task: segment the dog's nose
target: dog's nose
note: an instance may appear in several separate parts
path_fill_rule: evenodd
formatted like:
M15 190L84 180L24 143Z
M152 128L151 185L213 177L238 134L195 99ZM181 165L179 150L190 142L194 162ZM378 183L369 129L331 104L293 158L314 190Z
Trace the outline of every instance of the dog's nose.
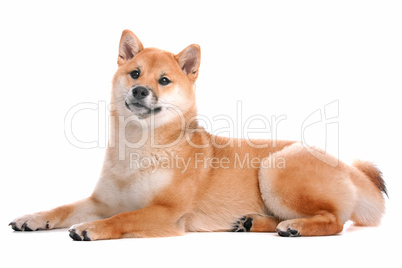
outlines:
M149 94L149 90L144 87L138 87L134 88L132 92L133 96L136 100L141 100L148 96Z

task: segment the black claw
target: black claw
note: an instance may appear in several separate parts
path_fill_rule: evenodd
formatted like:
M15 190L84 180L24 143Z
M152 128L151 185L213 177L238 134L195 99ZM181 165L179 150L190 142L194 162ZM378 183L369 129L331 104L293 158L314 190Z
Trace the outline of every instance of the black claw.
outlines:
M288 232L291 232L289 233L293 236L298 236L299 234L299 232L297 230L291 229L289 227Z
M22 230L27 231L32 231L32 229L28 227L27 223L24 223L21 227Z
M282 231L278 229L276 229L276 230L280 236L285 237L295 237L300 236L300 232L299 234L298 230L293 230L295 229L288 228L288 230L286 231Z
M47 221L46 224L45 228L46 228L47 231L50 227L49 225L49 221Z
M69 229L69 235L73 240L78 241L82 241L82 239L75 231L75 229L71 229L70 231Z
M235 231L237 232L244 232L244 229L239 229L237 230Z
M290 232L284 231L278 231L278 235L282 236L283 237L289 237L290 236Z
M15 222L12 222L8 225L12 227L11 228L15 231L20 231L22 230L17 227Z
M82 240L87 241L91 241L91 240L87 235L87 231L83 231L82 234L82 236L85 238Z
M15 231L23 231L14 225L13 227L12 225L12 229Z

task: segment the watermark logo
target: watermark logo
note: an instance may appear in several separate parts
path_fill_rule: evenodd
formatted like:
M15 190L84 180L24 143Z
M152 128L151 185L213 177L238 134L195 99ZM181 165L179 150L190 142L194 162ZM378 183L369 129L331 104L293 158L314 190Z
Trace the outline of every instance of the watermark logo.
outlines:
M68 142L72 145L78 148L86 149L99 148L106 148L108 135L107 134L107 128L110 122L108 119L108 115L110 111L105 101L100 101L97 103L86 102L77 104L70 108L66 114L64 122L64 130L65 136ZM76 115L80 113L87 113L85 112L95 113L98 124L98 128L97 135L93 140L81 140L81 138L76 136L73 125Z
M279 156L275 153L272 153L269 157L261 158L257 156L253 156L248 153L243 154L236 152L231 157L225 156L221 157L208 155L204 153L198 153L185 157L174 152L171 152L166 155L146 155L144 156L137 152L131 152L129 164L130 169L144 169L151 170L151 173L155 173L158 169L178 169L182 173L187 172L190 167L194 170L225 169L257 169L261 167L272 169L282 169L286 168L286 161L283 156Z
M186 141L186 146L201 149L212 147L222 149L229 147L234 148L240 148L245 145L254 148L265 148L269 146L276 147L278 139L277 132L282 123L287 120L287 115L274 115L269 118L259 114L244 119L242 101L237 101L236 106L236 114L234 118L224 113L211 118L202 115L186 120L180 107L170 106L169 111L172 115L179 119L181 131L177 137L168 143L160 144L155 137L155 123L158 119L153 116L148 120L140 120L134 115L127 117L116 115L110 111L115 108L114 105L108 105L104 100L97 103L86 102L75 105L66 113L64 125L66 140L74 146L85 149L113 147L118 149L119 160L129 159L131 168L137 168L169 166L183 167L187 171L190 159L183 159L178 156L170 156L165 159L157 158L142 157L138 154L132 153L131 149L140 149L144 147L155 149L167 149L172 148L182 141ZM306 150L318 159L332 166L337 166L339 162L339 100L335 100L312 112L301 124L301 131L300 140ZM240 167L247 166L253 167L262 165L262 159L258 159L245 155L234 155L233 160L222 157L218 159L202 157L198 158L195 154L191 160L198 166L202 164L208 167L215 167L224 168L228 165ZM84 140L76 135L74 128L74 120L79 113L91 113L98 124L97 136L90 140ZM191 128L195 120L211 134L211 139L200 142L193 139L193 133L205 129ZM135 123L137 131L135 135L126 130ZM249 138L256 135L261 137L263 142ZM286 166L279 161L274 167ZM214 128L218 124L224 127ZM329 152L334 157L328 157ZM221 139L221 135L228 137Z
M322 108L316 110L307 117L303 122L301 128L301 141L305 149L318 159L334 167L339 164L339 99L329 103ZM322 142L320 149L308 142L309 135L316 136L318 132ZM311 132L307 134L309 130L315 128L316 132ZM328 153L330 153L333 157L329 157Z

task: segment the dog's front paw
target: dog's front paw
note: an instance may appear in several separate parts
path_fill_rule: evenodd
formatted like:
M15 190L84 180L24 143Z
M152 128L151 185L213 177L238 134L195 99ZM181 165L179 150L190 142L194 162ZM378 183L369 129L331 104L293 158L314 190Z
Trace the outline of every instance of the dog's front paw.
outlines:
M27 215L17 218L10 223L9 226L11 226L13 230L18 231L32 231L45 230L52 229L53 227L49 221L42 215L39 213L35 213L37 214L33 214Z
M106 228L99 221L95 221L93 222L89 222L78 224L76 224L70 227L69 231L69 235L73 240L78 241L90 241L97 240L106 239L110 238L105 236L107 232Z

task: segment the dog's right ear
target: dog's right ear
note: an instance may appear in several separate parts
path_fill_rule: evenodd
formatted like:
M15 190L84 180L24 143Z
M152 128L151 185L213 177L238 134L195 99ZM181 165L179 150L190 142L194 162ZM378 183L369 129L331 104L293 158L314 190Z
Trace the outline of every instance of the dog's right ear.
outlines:
M143 45L142 44L135 34L129 30L124 30L122 34L119 47L118 64L120 66L130 60L143 49Z

